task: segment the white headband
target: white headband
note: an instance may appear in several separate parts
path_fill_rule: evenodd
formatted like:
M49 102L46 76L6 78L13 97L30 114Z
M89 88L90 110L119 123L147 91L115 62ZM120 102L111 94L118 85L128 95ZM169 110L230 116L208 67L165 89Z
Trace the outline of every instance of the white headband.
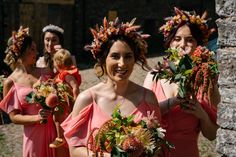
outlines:
M43 33L44 33L50 30L60 32L62 35L64 32L65 31L61 28L55 25L50 24L46 26L42 29Z

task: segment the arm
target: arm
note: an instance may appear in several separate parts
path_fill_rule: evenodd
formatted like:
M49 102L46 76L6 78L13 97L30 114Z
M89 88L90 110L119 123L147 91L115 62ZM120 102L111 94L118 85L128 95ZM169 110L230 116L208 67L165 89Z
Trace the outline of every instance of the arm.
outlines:
M148 72L148 73L144 81L143 86L144 87L148 89L152 90L154 82L152 79L153 79L153 74L152 76L151 72Z
M213 91L209 99L211 104L217 107L217 106L220 102L221 100L221 96L217 85L215 84L213 87Z
M51 115L52 112L48 110L40 110L38 114L36 115L22 115L19 110L14 110L10 112L9 115L10 118L13 123L18 124L24 125L31 124L39 123L41 120L46 119L47 119L48 116Z
M51 111L44 111L43 109L43 112L36 115L22 115L20 112L20 110L16 110L16 109L12 111L9 114L9 116L12 122L16 124L23 124L21 125L31 124L39 122L43 119L47 118L51 113ZM6 96L9 91L12 87L14 83L11 79L7 79L4 81L3 92L3 96Z
M3 97L5 97L13 85L14 83L12 80L7 78L4 82L3 85Z
M207 113L203 108L198 101L194 100L190 100L190 107L192 108L186 108L184 111L193 115L198 118L200 122L200 126L203 136L207 138L209 140L214 140L216 137L216 132L218 128L218 125L213 122L210 118Z
M92 103L93 99L90 93L89 94L89 90L87 90L79 94L75 102L71 115L72 115L72 119L79 115L80 111L84 108L91 103ZM89 156L87 154L87 149L88 148L84 147L71 146L69 142L69 148L71 156L72 157L85 157ZM90 150L90 156L92 156L92 152Z
M79 88L79 86L75 77L74 76L69 74L70 75L66 75L65 80L72 88L72 91L73 95L75 101L80 91Z

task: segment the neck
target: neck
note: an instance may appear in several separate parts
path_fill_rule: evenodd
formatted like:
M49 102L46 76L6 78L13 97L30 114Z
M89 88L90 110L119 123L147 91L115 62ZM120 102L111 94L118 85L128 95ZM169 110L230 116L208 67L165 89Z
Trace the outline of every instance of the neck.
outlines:
M111 80L110 80L106 83L111 86L112 86L113 90L114 88L115 94L116 92L118 96L119 95L125 96L125 95L127 92L130 81L119 82L115 82Z
M19 69L20 69L29 74L32 73L33 67L35 66L31 65L29 65L21 64L16 67Z

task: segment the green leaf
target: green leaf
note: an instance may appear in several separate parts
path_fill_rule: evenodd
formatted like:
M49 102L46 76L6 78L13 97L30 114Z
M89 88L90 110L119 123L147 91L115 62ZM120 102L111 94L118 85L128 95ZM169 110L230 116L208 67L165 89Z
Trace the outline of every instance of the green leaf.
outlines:
M26 101L29 103L33 103L33 98L34 92L33 91L31 92L30 93L26 95Z
M181 75L180 73L176 75L174 79L175 81L179 81L181 79L182 73Z
M176 73L177 69L174 63L170 61L168 61L169 66L171 71L174 73Z
M191 74L192 73L192 69L190 69L185 71L184 70L184 75L187 76Z
M182 70L187 69L185 70L192 69L193 66L191 58L190 59L189 55L185 55L180 61L179 64L179 68L180 66Z
M128 157L128 153L116 146L114 148L113 146L111 153L111 157Z

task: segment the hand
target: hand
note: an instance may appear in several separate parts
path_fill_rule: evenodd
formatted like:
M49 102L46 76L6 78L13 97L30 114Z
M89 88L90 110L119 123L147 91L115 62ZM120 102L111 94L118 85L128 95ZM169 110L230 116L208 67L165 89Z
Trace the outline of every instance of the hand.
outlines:
M189 100L186 98L182 98L178 95L174 97L173 97L171 101L173 101L171 103L176 105L179 104L180 105L188 102Z
M57 51L63 48L62 47L61 45L55 45L54 47L55 51Z
M52 110L42 109L40 109L38 113L39 119L39 121L42 121L46 119L52 114Z
M183 111L190 114L194 115L196 117L201 120L201 119L205 119L206 116L208 116L206 112L202 107L196 98L192 99L190 99L186 108L183 108Z

